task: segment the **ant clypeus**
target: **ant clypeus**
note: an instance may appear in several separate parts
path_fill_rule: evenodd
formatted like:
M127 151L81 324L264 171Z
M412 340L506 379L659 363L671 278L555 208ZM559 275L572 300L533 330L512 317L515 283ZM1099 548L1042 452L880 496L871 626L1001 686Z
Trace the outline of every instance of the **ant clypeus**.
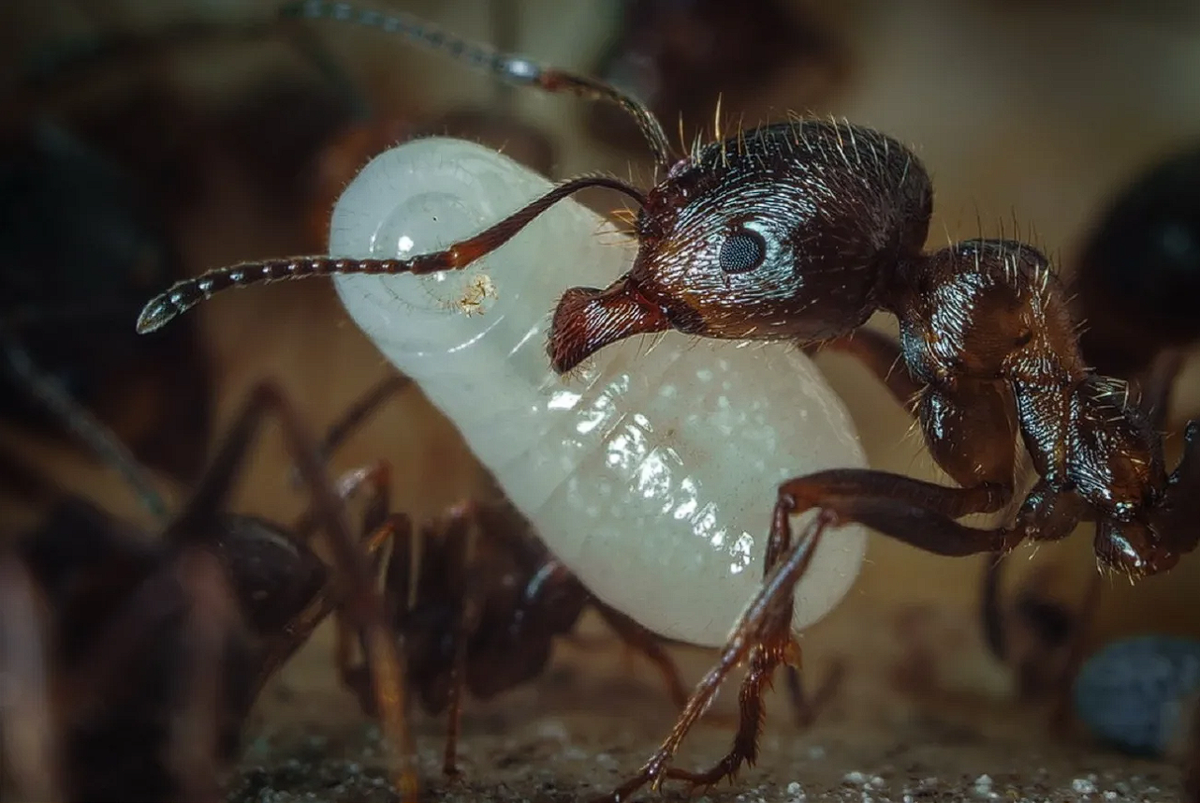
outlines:
M317 275L361 273L422 274L461 269L500 247L554 203L588 186L621 191L640 205L635 231L641 246L631 270L606 288L575 287L563 293L552 320L547 354L555 371L567 373L601 348L631 336L673 330L702 337L782 342L805 348L827 345L851 353L868 365L903 404L912 404L928 447L958 488L868 469L828 470L781 483L771 521L764 583L737 623L715 667L704 677L666 741L635 776L603 799L617 802L667 778L710 786L756 759L763 687L777 666L789 660L792 590L828 529L855 521L931 553L948 556L1009 551L1022 541L1063 539L1083 520L1096 521L1095 554L1102 565L1135 577L1165 571L1196 546L1196 423L1187 426L1184 460L1168 474L1158 433L1119 380L1096 374L1085 363L1064 294L1047 258L1031 246L1007 239L975 239L924 252L933 202L930 178L912 151L882 133L848 123L796 119L748 130L676 156L656 118L642 103L605 84L474 46L407 18L357 10L341 3L309 2L296 7L307 16L340 18L409 35L506 79L552 92L568 92L618 103L637 121L665 178L647 193L614 178L588 176L567 181L495 225L439 251L402 259L289 258L239 264L180 283L147 304L138 327L149 332L225 288ZM741 696L741 723L730 753L707 772L690 772L667 765L732 668L748 658L751 666ZM1014 499L1018 436L1039 477L1010 525L973 528L956 521L970 514L1000 512ZM860 327L879 309L899 319L900 343ZM790 517L815 508L820 515L794 539Z
M249 396L187 504L171 519L153 484L117 439L32 363L26 351L9 342L4 351L26 391L128 479L149 510L165 522L161 537L152 539L83 498L63 495L52 483L7 457L8 478L28 501L48 501L52 511L40 527L0 551L0 672L10 683L0 707L0 733L15 790L36 799L216 800L220 774L236 756L243 723L265 683L334 609L372 637L364 641L379 684L384 729L396 748L410 753L401 694L401 666L360 546L351 538L342 503L365 488L374 494L363 523L369 533L381 524L389 471L383 463L346 473L336 486L328 481L316 445L287 399L273 385L260 384ZM277 418L313 506L290 530L255 516L226 513L222 508L257 431L268 416ZM329 568L307 544L316 530L325 532L334 566ZM415 790L415 773L405 766L398 779L401 790Z

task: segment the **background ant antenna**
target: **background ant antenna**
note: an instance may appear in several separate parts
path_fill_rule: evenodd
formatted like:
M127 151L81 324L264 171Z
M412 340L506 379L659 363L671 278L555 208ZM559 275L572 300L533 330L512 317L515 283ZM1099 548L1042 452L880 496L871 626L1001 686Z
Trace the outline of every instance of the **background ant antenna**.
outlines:
M70 431L107 464L117 469L124 477L145 507L159 520L165 521L168 514L167 506L162 497L132 454L109 429L99 421L54 380L40 371L25 348L9 338L1 338L0 344L11 370L21 381L31 398L43 404L68 427Z
M658 165L668 169L673 162L672 151L659 121L645 104L602 81L540 65L525 57L502 53L490 47L465 40L414 16L393 12L387 13L356 7L350 3L325 0L305 0L282 6L280 16L292 18L333 20L352 23L402 36L414 42L448 54L458 60L513 84L535 87L550 93L568 92L587 99L604 100L618 105L631 115L649 144Z

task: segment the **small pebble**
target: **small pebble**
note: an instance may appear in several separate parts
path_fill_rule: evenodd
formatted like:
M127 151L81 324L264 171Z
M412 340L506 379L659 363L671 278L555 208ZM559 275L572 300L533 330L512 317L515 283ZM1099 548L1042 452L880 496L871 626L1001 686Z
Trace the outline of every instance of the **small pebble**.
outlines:
M988 795L992 790L993 782L989 775L983 774L978 777L974 783L974 790L977 795Z
M1179 731L1184 713L1184 701L1200 692L1200 641L1153 635L1126 639L1113 642L1092 656L1079 671L1074 688L1074 706L1079 718L1097 738L1129 754L1150 757L1162 757Z

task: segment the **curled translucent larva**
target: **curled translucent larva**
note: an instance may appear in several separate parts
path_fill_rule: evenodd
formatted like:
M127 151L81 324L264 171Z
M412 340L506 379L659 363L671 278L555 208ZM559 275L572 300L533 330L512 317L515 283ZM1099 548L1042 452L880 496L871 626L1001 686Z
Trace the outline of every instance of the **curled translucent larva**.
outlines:
M629 340L604 350L566 378L553 374L545 351L547 324L560 294L570 286L604 287L629 266L635 245L597 215L569 199L554 206L500 249L463 271L422 276L337 276L337 289L349 313L389 360L419 383L430 400L454 422L472 449L557 555L599 598L664 636L702 645L720 645L761 581L763 553L779 481L825 468L866 466L853 424L838 398L804 354L783 345L747 347L668 333L659 339ZM332 220L331 255L351 257L411 255L434 250L488 226L550 188L548 181L487 148L457 140L425 139L393 149L371 161L340 198ZM843 597L858 573L865 547L865 530L856 526L839 529L823 540L796 594L794 625L800 629L822 617Z

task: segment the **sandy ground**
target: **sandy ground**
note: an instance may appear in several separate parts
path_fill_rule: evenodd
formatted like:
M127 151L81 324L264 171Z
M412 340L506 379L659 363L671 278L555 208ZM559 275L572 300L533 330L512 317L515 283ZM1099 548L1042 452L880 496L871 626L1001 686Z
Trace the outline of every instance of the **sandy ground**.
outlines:
M953 678L926 677L942 691L915 695L898 689L894 671L908 659L900 641L876 634L872 650L860 638L841 692L812 728L801 730L791 722L784 693L774 693L758 765L742 772L737 782L695 795L696 800L780 803L827 800L860 803L897 801L1178 801L1179 771L1172 763L1136 761L1089 744L1086 739L1049 734L1045 710L1013 704L1001 690L991 696L952 690ZM541 680L486 703L468 704L460 747L462 777L451 781L440 776L444 723L425 716L413 718L428 801L583 801L608 790L638 768L671 726L674 712L649 665L628 658L609 641L587 645L565 643ZM357 714L355 702L335 688L323 644L313 643L265 694L242 766L230 786L233 802L394 800L376 728ZM717 760L730 745L734 695L728 691L688 739L679 758L681 766L699 768ZM834 620L808 637L855 647L855 639ZM708 653L698 650L676 650L690 678L703 671ZM966 623L930 623L947 646L963 641ZM667 784L660 799L687 799L686 789ZM809 663L818 678L826 666L814 659ZM660 798L646 791L638 799Z

